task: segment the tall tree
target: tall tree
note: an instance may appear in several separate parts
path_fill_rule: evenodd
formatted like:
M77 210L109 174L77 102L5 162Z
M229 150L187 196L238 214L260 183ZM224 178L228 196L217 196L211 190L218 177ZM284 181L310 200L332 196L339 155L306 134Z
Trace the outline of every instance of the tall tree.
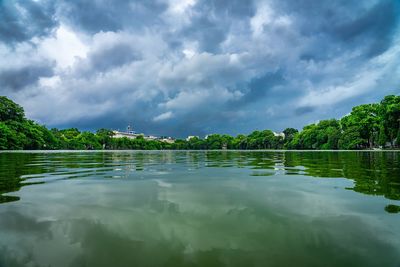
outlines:
M379 119L378 115L379 109L379 104L364 104L353 108L350 114L346 116L341 119L341 124L344 131L351 127L351 131L358 131L359 137L367 142L361 146L373 148L376 142L377 143L379 128Z
M399 141L397 138L400 132L400 96L389 95L384 98L380 103L380 108L379 113L384 129L385 135L387 139L393 147L396 139Z
M24 113L24 109L19 105L15 103L6 97L4 96L0 96L0 121L16 121L20 122L24 120L25 115Z

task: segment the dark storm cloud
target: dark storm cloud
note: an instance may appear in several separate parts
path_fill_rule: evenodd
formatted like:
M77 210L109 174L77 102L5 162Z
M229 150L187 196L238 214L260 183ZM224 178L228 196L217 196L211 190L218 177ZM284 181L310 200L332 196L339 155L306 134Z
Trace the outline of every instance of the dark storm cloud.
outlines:
M251 17L255 14L256 10L255 5L255 1L251 0L246 1L238 0L201 0L197 1L196 0L192 10L199 15L203 15L208 16L206 15L218 16L221 18L225 16L224 20L225 19L238 19L240 20Z
M93 52L89 55L91 64L92 64L92 68L102 72L115 67L121 66L132 61L139 60L141 56L128 44L120 43L113 45L115 46L103 48Z
M369 10L352 21L341 24L337 23L338 25L333 28L334 33L338 35L345 42L365 42L368 44L367 49L367 56L374 56L383 52L389 47L392 41L393 33L394 29L393 25L398 21L399 3L394 1L383 1L378 3Z
M346 41L357 38L361 35L372 32L379 35L384 36L388 35L393 26L396 19L396 3L389 1L383 1L378 3L369 10L348 22L336 22L336 26L333 27L334 32L341 38L342 38Z
M215 53L219 51L219 45L226 39L227 35L230 31L232 24L238 21L248 20L255 13L255 9L253 1L227 1L201 1L197 2L193 9L194 14L188 27L183 30L182 34L187 38L196 40L199 44L200 51Z
M315 107L309 106L303 106L305 107L300 107L295 109L295 115L302 115L313 112L315 109Z
M199 47L201 51L209 52L213 53L217 52L219 48L219 44L225 40L227 32L225 28L227 25L220 24L219 21L214 21L206 15L196 19L194 23L183 32L182 34L196 40L199 44Z
M273 72L267 73L261 77L257 77L251 80L248 84L248 90L244 96L240 100L235 102L246 104L250 104L255 101L258 101L264 99L266 95L270 92L272 88L285 82L285 80L281 72L277 71L278 72Z
M351 110L351 106L372 101L377 101L387 93L399 93L400 75L400 36L399 32L400 2L396 0L371 1L257 0L252 1L200 0L114 1L109 0L87 1L5 1L1 2L0 18L6 23L0 24L0 87L26 108L27 115L51 126L68 127L75 126L84 129L108 128L123 129L130 123L139 131L151 134L168 134L178 136L223 132L235 134L266 128L279 131L287 126L300 128L321 119L342 116ZM34 89L35 95L24 92Z
M45 63L41 65L32 65L24 66L17 68L10 69L0 70L0 91L4 90L4 89L8 90L17 91L22 90L26 86L31 85L37 83L40 77L49 77L53 75L53 65Z
M345 49L356 49L361 47L365 49L365 56L375 56L385 51L391 44L393 36L393 31L398 27L398 23L400 8L400 2L393 0L387 0L379 1L368 7L364 1L321 1L303 0L294 2L286 1L275 1L275 5L279 8L280 12L293 15L296 21L300 25L299 30L304 34L308 36L321 36L327 39L318 41L323 44L325 41L337 46L341 46ZM323 54L316 52L316 56Z
M84 0L77 0L75 1L60 1L60 6L59 15L74 26L88 32L93 33L101 31L116 31L128 28L139 29L137 28L152 26L152 24L160 23L158 15L166 9L167 5L161 1L131 0L100 0L96 1Z
M35 36L41 36L49 34L53 28L57 25L57 23L54 17L54 7L51 1L41 1L40 3L29 0L12 1L10 0L2 0L0 3L0 41L9 44L14 44L22 41L26 41Z

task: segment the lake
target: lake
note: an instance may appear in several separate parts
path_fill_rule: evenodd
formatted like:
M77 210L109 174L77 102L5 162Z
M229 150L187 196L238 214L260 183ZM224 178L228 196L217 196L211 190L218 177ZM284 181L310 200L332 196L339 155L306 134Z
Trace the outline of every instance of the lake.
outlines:
M300 151L156 151L57 152L0 152L0 267L25 266L265 266L400 266L400 153L393 151L318 152Z

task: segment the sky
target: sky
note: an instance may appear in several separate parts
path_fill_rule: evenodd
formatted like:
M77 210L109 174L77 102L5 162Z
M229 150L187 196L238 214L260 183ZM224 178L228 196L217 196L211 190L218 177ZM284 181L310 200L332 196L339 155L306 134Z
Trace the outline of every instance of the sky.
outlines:
M62 128L76 127L82 130L94 130L99 128L124 129L129 124L140 133L180 137L218 133L237 134L266 129L279 132L288 127L300 128L323 119L339 118L349 113L354 105L380 101L386 94L400 94L400 0L341 0L335 1L293 0L153 0L124 1L120 0L35 0L0 0L0 95L5 95L23 106L27 117L47 126Z

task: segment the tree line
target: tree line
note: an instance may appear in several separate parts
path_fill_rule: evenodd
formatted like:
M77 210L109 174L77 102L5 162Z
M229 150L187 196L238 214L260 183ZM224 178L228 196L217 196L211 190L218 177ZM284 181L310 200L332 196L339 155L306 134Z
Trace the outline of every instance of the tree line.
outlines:
M33 150L42 149L56 150L65 149L77 150L122 149L160 150L167 149L198 149L202 150L213 149L320 149L361 149L384 148L400 148L400 96L388 95L379 103L361 105L354 107L350 113L339 120L335 119L324 120L306 126L300 131L293 128L288 128L283 131L284 136L275 135L271 130L254 131L248 135L239 134L235 137L228 135L215 134L209 135L205 138L193 137L187 140L178 139L172 144L157 140L147 140L141 137L135 139L121 138L113 138L113 131L106 129L100 129L95 132L85 131L81 132L77 128L61 129L49 129L44 126L26 118L23 108L6 97L0 95L0 150L10 150L29 149Z

